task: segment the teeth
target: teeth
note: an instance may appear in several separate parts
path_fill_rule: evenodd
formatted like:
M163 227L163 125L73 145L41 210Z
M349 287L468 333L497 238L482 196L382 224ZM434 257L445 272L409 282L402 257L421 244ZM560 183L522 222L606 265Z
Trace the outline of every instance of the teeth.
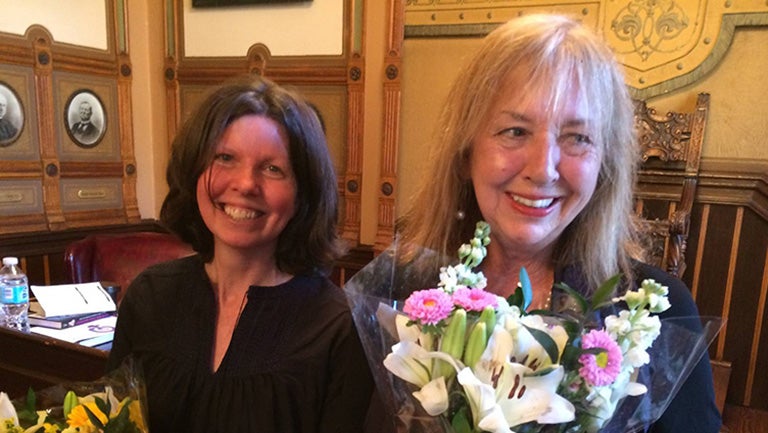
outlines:
M251 210L230 206L225 206L224 211L227 215L236 220L240 220L256 218L258 212Z
M551 205L554 200L553 198L544 199L536 200L531 200L527 199L517 196L513 196L513 200L518 203L522 204L529 207L538 208L545 208Z

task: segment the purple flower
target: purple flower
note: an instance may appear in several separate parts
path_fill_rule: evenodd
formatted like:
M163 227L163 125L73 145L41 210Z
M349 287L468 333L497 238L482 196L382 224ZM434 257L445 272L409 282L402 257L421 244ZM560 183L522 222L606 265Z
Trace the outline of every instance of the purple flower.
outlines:
M495 307L497 304L497 296L482 289L476 288L458 287L453 294L453 302L457 305L468 311L483 311L487 306Z
M406 300L403 311L408 315L410 319L427 325L434 325L438 323L449 316L453 308L453 303L450 295L439 289L427 289L412 293Z
M600 348L605 350L597 354L584 354L579 357L579 362L583 365L579 370L580 375L589 385L600 386L608 385L614 382L621 369L622 357L621 350L616 342L612 339L608 333L602 330L593 330L582 337L582 349Z

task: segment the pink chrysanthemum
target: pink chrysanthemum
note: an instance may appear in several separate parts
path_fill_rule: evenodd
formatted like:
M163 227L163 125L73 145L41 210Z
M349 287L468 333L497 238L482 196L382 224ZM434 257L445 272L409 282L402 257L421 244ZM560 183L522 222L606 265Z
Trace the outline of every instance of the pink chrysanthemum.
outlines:
M453 294L453 302L457 305L468 311L481 311L489 306L495 307L497 304L497 296L482 289L474 288L460 287L455 290Z
M408 315L410 319L426 325L433 325L448 317L453 308L453 303L450 295L439 289L428 289L419 291L413 293L406 299L403 311Z
M579 362L583 365L579 370L580 375L589 385L600 386L608 385L614 382L621 370L622 356L621 351L618 345L610 336L607 332L600 330L592 330L582 338L582 349L597 348L605 349L598 354L584 354L579 357Z

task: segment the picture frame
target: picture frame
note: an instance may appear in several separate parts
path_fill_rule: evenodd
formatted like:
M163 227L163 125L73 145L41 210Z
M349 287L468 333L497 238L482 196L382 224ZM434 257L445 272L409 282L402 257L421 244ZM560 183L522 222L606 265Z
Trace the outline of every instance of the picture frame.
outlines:
M192 0L192 6L196 8L211 8L216 7L239 6L261 5L274 4L297 3L308 3L313 0Z
M64 122L66 131L75 144L83 148L93 148L97 146L104 136L107 129L107 115L102 101L96 93L88 89L79 89L72 93L69 97L65 105L64 112Z
M0 147L7 147L12 145L18 139L22 132L25 123L24 108L21 99L12 86L0 80Z

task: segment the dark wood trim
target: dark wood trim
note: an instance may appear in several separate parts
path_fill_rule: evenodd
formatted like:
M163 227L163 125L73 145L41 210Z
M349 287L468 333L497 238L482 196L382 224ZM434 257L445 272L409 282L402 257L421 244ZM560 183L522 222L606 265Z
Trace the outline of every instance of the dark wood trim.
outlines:
M138 231L165 231L157 220L143 220L136 224L124 224L79 228L51 232L47 231L7 234L0 235L0 256L11 255L20 256L43 255L63 251L67 244L75 240L81 239L92 233L122 233Z

